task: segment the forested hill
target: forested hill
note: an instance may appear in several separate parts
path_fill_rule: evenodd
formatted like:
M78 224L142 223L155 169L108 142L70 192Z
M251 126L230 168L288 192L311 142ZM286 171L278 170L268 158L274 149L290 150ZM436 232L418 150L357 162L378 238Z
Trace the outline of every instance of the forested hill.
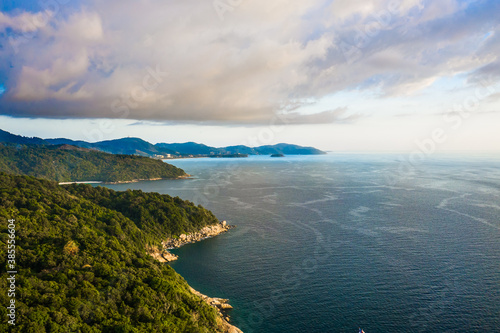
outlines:
M151 243L159 243L166 238L170 238L189 233L196 232L208 225L213 225L219 223L218 219L214 216L212 212L199 206L195 206L192 202L183 200L180 198L153 192L149 193L138 190L116 191L103 187L93 187L89 185L78 184L64 186L68 193L90 200L94 203L111 210L118 212L133 221L139 229L143 230L147 241Z
M4 319L3 332L219 332L221 322L213 309L189 291L187 283L169 266L156 261L146 254L145 247L149 244L158 244L162 233L178 234L205 225L219 222L210 212L189 202L163 195L144 193L140 191L115 192L111 190L83 185L59 186L54 182L23 176L0 174L0 264L5 268L7 263L8 219L15 219L15 267L17 271L15 300L16 308L16 326L6 325L7 311L6 306L10 301L7 292L0 293L0 316ZM0 282L0 290L8 290L7 281L4 269ZM168 220L160 212L164 210Z
M183 170L159 160L144 157L129 155L115 155L67 145L52 146L30 145L26 146L20 145L16 146L5 144L0 144L0 171L10 173L28 175L50 180L61 181L102 181L106 182L129 181L138 179L173 178L187 175Z
M312 155L325 154L327 153L313 147L306 147L285 143L255 147L251 147L243 145L223 147L217 148L194 142L178 143L162 143L152 144L139 138L125 138L95 142L77 141L65 138L51 139L43 139L35 137L25 137L7 132L0 129L0 142L18 144L46 145L45 146L65 144L85 148L92 149L115 154L127 154L154 157L167 156L187 156L191 155L200 156L225 155L245 154L250 155L266 155L275 154L298 155Z

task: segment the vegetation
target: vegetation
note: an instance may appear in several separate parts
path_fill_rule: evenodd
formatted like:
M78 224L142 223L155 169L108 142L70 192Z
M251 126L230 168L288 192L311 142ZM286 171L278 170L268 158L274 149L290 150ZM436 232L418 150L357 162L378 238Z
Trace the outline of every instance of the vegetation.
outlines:
M136 226L143 231L148 242L153 243L159 243L167 237L176 237L184 233L196 232L205 226L219 223L218 219L209 211L200 206L196 206L191 202L182 200L178 197L173 197L156 193L146 193L139 190L128 190L124 192L119 192L103 187L99 187L95 188L89 185L78 184L74 184L66 187L67 191L72 194L89 200L103 207L120 213L135 223Z
M137 179L170 178L175 178L186 175L183 170L159 160L155 160L150 158L130 155L114 155L96 151L67 145L51 146L12 146L0 144L0 172L28 175L40 178L62 182L67 181L102 181L106 182L129 181Z
M9 133L0 129L0 142L5 142L19 144L46 145L46 146L63 144L102 151L108 153L146 156L155 157L159 155L187 156L191 155L198 156L223 155L235 155L239 154L256 155L284 154L291 155L312 155L325 154L327 153L313 147L306 147L290 144L282 143L274 145L268 145L256 147L251 147L242 145L222 147L216 148L193 142L179 143L162 143L152 144L139 138L124 138L112 140L96 142L76 141L69 139L62 138L54 139L46 139L25 137Z
M218 332L220 328L215 310L189 291L187 283L169 266L156 261L146 254L145 246L160 242L164 232L174 235L219 221L209 212L189 202L163 195L138 191L116 192L108 189L86 185L59 186L54 182L23 176L17 176L0 173L0 260L2 267L6 267L8 234L7 223L8 219L15 219L16 233L16 326L6 325L8 297L6 292L0 293L0 315L3 319L2 331L13 332ZM0 290L8 290L6 276L3 272L0 281Z

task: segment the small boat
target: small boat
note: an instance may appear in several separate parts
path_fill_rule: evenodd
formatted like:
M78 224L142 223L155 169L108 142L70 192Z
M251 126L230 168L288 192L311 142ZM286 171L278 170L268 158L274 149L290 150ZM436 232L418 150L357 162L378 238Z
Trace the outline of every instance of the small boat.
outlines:
M364 330L363 331L360 327L359 329L359 333L365 333Z

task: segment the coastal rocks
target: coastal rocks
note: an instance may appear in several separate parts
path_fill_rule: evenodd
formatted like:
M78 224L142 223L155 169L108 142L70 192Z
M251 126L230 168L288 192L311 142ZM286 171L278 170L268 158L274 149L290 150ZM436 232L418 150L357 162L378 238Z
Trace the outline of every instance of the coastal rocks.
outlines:
M229 300L220 298L212 298L200 293L191 287L190 288L191 292L200 297L208 304L216 309L219 315L220 324L223 328L223 333L244 333L240 329L234 326L229 323L229 317L225 312L233 308L229 303L228 305Z
M157 260L165 263L177 260L178 256L173 254L168 251L168 249L174 249L186 244L192 243L203 240L207 238L213 237L220 234L225 232L235 227L236 226L227 225L227 221L223 221L216 225L207 226L203 228L199 231L194 233L188 234L181 234L178 238L174 238L168 239L162 242L162 249L160 249L156 246L150 246L146 249L149 255L150 255Z
M178 259L178 256L173 254L166 250L164 252L163 250L162 257L167 261L165 262L169 262L174 261Z
M136 179L123 181L119 181L105 182L107 184L120 184L135 183L141 181L155 181L165 179L188 179L192 177L192 175L188 174L183 174L185 175L178 176L174 178L152 178ZM100 181L96 182L69 182L59 183L59 185L63 185L75 183L103 183Z
M160 262L166 263L167 262L173 261L178 259L178 256L175 255L165 250L160 250L158 247L154 246L150 246L146 248L148 254Z
M225 232L234 227L234 226L227 225L227 221L223 221L216 225L208 226L204 227L199 231L194 233L188 234L181 234L178 238L174 238L168 239L161 243L165 250L166 249L174 249L182 246L186 244L193 243L208 238L213 237L220 234Z
M219 306L221 310L229 310L234 308L229 304L225 303L221 303Z

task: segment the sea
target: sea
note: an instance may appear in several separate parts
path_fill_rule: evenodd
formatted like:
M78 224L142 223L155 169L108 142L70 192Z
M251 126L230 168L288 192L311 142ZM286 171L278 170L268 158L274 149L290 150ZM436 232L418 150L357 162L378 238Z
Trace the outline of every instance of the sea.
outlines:
M149 181L105 186L117 190L135 189L178 196L209 208L219 218L237 227L224 234L174 250L180 259L170 264L192 287L209 296L227 298L234 309L228 313L232 323L247 333L293 333L358 332L361 327L366 333L410 332L500 332L500 157L484 155L422 155L416 158L402 154L336 154L274 158L267 156L251 156L247 158L202 158L167 160L192 175L192 179Z

